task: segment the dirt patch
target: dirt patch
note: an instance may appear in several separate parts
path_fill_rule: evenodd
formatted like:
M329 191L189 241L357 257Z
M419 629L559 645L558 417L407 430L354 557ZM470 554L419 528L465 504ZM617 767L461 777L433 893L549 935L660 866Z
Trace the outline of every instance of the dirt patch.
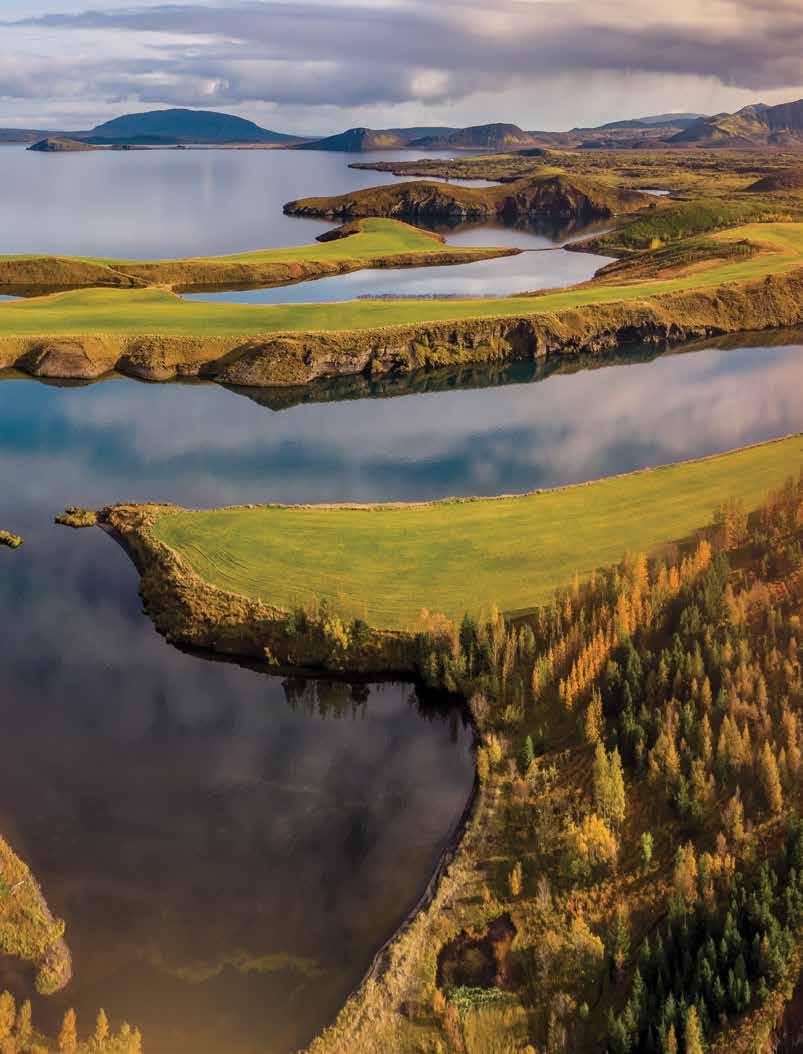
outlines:
M448 993L459 987L510 988L514 982L515 968L511 955L512 947L517 931L510 915L506 913L493 921L485 932L481 934L465 931L443 947L438 957L437 972L437 986Z

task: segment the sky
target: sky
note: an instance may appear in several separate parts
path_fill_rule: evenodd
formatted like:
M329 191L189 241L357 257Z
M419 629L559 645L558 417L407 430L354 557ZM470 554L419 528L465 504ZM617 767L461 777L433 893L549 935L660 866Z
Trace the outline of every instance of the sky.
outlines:
M191 0L25 0L0 0L0 126L82 130L122 113L180 105L236 113L275 130L308 135L332 133L351 126L394 127L424 124L464 125L509 120L528 130L557 130L664 112L716 113L760 101L771 104L803 97L803 0L677 0L658 4L645 0L313 0L199 2Z

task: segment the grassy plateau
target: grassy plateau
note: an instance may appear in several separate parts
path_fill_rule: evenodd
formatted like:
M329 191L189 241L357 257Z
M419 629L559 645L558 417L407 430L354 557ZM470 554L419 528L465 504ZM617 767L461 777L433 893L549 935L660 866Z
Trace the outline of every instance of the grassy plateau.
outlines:
M171 292L154 288L125 290L89 289L0 304L0 336L56 336L96 334L182 336L252 336L283 332L310 332L354 330L409 323L540 314L584 306L636 300L679 291L709 288L793 271L803 265L803 222L744 225L714 236L724 240L752 240L760 244L762 251L747 259L728 259L678 276L615 284L598 280L570 289L533 296L523 295L496 299L367 301L313 304L262 305L186 302Z
M456 619L494 603L509 614L549 600L554 590L621 557L624 551L649 551L670 538L681 538L709 520L713 506L733 496L755 506L768 489L779 486L803 456L803 437L797 436L720 456L541 493L491 499L450 500L419 505L286 507L272 506L164 513L153 526L157 538L180 554L203 579L223 590L262 600L286 610L324 597L341 613L383 629L413 629L425 609Z

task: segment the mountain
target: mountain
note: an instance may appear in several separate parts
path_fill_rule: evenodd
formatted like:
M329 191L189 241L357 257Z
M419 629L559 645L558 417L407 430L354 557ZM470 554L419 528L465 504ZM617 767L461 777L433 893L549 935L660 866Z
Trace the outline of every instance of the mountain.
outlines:
M300 138L268 130L237 116L210 111L182 109L169 109L121 116L97 126L84 137L86 142L98 145L246 144L265 144L286 145L301 142Z
M416 127L397 128L393 128L386 130L392 133L396 134L410 141L416 140L427 137L445 137L459 130L453 126L414 126Z
M676 128L685 129L706 115L695 113L679 113L677 114L665 114L627 120L613 121L591 129L574 129L574 131L600 131L651 128Z
M670 145L754 147L761 146L803 146L803 99L770 107L760 103L748 106L732 114L724 113L701 118L668 140Z
M537 140L514 124L493 123L460 129L448 128L408 128L377 130L362 128L354 128L339 134L300 144L297 149L360 152L390 149L476 149L508 150L537 145ZM427 134L416 135L419 131Z
M492 123L456 130L445 136L428 136L409 142L411 147L433 149L471 149L513 150L518 148L538 145L537 139L530 133L524 131L515 124L499 123Z
M410 141L400 133L389 130L375 130L361 127L350 129L342 133L298 145L298 149L307 150L318 150L351 152L364 152L377 150L405 148Z

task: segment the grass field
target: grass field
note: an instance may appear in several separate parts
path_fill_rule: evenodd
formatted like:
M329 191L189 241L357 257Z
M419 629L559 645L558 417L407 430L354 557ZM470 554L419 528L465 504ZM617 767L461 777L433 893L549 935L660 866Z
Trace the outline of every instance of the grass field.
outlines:
M593 283L563 291L536 296L519 296L496 299L434 301L430 300L367 301L315 304L262 305L188 302L171 293L156 289L128 290L90 289L0 304L0 336L48 336L104 334L179 336L251 336L282 332L352 330L398 324L481 317L493 317L551 312L573 307L639 299L651 296L760 278L772 273L785 273L803 266L803 223L750 224L716 236L729 239L752 239L766 246L766 251L747 259L726 260L722 264L679 277L626 284Z
M542 493L505 498L439 502L427 505L370 507L264 507L182 512L160 516L154 528L158 538L185 557L200 576L218 587L289 609L313 598L327 598L343 615L362 618L379 628L414 628L423 608L459 619L466 611L477 612L495 603L507 613L543 603L556 588L568 585L576 572L585 577L594 569L618 561L625 551L648 551L666 541L679 539L710 522L714 507L729 497L741 497L748 506L756 506L767 492L803 466L803 435L717 457Z
M82 262L100 264L115 268L123 268L127 266L156 265L167 262L215 263L222 261L234 263L262 263L319 260L328 261L362 259L369 259L414 252L459 252L460 248L450 248L438 236L396 220L371 218L359 221L359 231L346 237L302 245L263 249L219 256L191 257L174 260L127 259L108 257L74 257ZM38 260L38 254L0 256L0 260Z

